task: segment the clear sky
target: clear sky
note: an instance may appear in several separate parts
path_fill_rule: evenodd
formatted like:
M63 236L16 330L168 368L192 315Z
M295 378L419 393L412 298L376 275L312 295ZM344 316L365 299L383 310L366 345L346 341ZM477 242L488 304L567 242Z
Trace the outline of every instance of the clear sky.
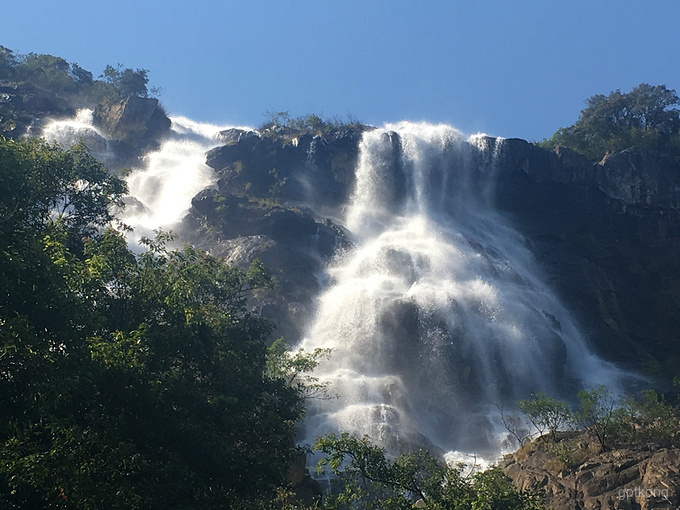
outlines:
M3 3L0 43L20 53L36 52L58 55L99 75L107 64L149 69L151 84L162 88L161 100L169 112L209 122L260 125L266 111L288 111L293 115L315 113L327 116L352 114L360 120L374 125L407 119L449 123L469 134L476 132L537 140L550 136L557 127L573 124L589 95L620 89L625 92L640 83L663 84L680 91L680 2L676 0L467 0L463 1L293 0L188 0L48 1L22 0Z

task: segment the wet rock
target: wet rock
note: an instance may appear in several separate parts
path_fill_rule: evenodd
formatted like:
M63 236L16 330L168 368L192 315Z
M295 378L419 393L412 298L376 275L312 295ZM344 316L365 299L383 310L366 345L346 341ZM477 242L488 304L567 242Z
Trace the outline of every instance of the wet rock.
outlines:
M261 138L257 131L237 128L231 128L226 130L220 131L216 137L216 139L220 141L225 145L234 145L240 143L241 141L254 143Z

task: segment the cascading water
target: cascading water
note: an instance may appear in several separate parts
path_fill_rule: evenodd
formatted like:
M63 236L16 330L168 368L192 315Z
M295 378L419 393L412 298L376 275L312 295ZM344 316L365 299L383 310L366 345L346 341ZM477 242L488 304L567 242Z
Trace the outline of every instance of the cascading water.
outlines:
M135 166L126 178L129 190L125 208L119 216L123 222L132 227L134 240L138 240L142 236L153 237L153 231L158 228L169 229L180 221L191 206L191 199L200 191L212 185L216 178L214 172L205 163L205 152L221 143L216 136L221 131L232 127L201 123L179 116L172 116L171 136L162 143L159 149L143 156L141 165ZM114 158L105 136L92 125L92 110L85 109L79 111L74 119L51 122L44 127L43 135L47 140L58 142L64 146L69 146L82 140L99 160L106 163Z
M152 236L153 230L160 228L168 229L180 221L191 206L191 199L200 191L213 184L216 178L213 170L205 164L205 152L219 144L215 137L222 130L228 128L207 124L197 123L183 117L171 117L172 125L172 135L168 140L164 141L159 149L144 156L145 165L134 169L126 178L132 199L127 202L125 210L121 216L122 220L134 228L135 236Z
M473 452L493 457L499 452L496 404L512 404L538 390L562 397L571 397L577 388L605 384L615 387L619 372L590 353L572 318L545 284L524 240L492 206L496 153L502 149L502 141L493 142L481 135L466 139L451 127L403 123L364 133L356 173L356 186L346 210L345 225L355 238L357 247L339 257L324 276L331 282L319 299L318 313L300 346L309 352L317 347L333 348L332 357L319 366L316 375L340 398L313 401L305 424L307 438L338 430L370 435L394 453L415 446L435 444L443 449ZM214 174L205 164L205 151L220 144L216 133L227 128L172 116L172 135L126 177L131 197L121 218L134 229L135 240L159 227L171 228L187 211L195 194L214 183ZM67 146L82 139L104 163L113 157L105 137L92 126L92 111L81 111L74 120L50 123L42 134Z
M63 146L68 147L74 145L82 140L90 150L93 156L104 163L107 163L114 159L114 155L109 146L108 140L98 129L93 126L93 110L84 108L78 111L74 119L60 120L56 120L46 124L42 132L42 136L47 140L51 142L57 142Z
M339 398L313 401L306 422L306 438L338 430L369 435L393 452L432 442L443 449L473 452L494 457L499 453L497 404L511 404L538 391L560 396L572 396L577 387L617 383L618 371L589 352L572 318L541 279L540 271L521 237L492 206L495 152L502 148L502 140L493 143L481 135L465 140L460 133L447 126L403 123L364 133L356 175L356 186L346 212L346 227L356 236L357 246L328 269L331 284L319 299L318 313L301 345L307 352L319 347L332 348L331 359L320 364L315 375L330 385L330 392Z

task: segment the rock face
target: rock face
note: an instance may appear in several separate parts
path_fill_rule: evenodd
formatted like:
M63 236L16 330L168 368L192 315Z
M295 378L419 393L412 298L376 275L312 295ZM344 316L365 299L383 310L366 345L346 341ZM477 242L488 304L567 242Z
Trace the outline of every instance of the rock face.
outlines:
M52 92L24 82L15 83L0 80L0 135L10 138L15 138L30 133L39 133L42 128L42 123L48 118L71 117L75 112L75 108L63 98Z
M568 148L550 152L519 139L498 141L489 137L484 143L496 151L495 200L498 208L506 213L530 245L549 282L573 313L597 352L605 358L640 368L642 363L670 373L680 360L680 256L680 162L671 155L631 149L616 153L595 164ZM295 311L307 310L319 287L312 284L324 262L349 241L341 226L323 217L332 217L351 194L362 129L342 129L320 136L287 134L274 138L251 131L232 129L220 134L226 144L207 153L207 163L219 174L217 189L204 191L195 198L188 224L194 232L212 231L212 241L196 241L205 246L241 238L230 243L251 243L260 238L257 254L266 252L288 293L272 315L289 325L282 328L299 336L292 319L282 319L288 312L282 302L291 297ZM395 133L389 138L397 154L400 140ZM290 274L302 284L292 286ZM305 275L299 273L297 267L305 267ZM287 260L279 267L277 260Z
M555 510L589 510L610 509L633 510L663 509L674 510L678 507L680 483L680 450L663 448L656 444L650 444L604 452L598 452L593 440L584 434L573 437L574 433L563 433L558 437L560 444L569 443L573 445L572 460L568 463L550 453L549 442L541 438L505 458L500 466L519 489L541 491L545 507Z
M202 191L192 200L192 209L184 224L185 235L194 243L244 269L255 258L262 260L278 281L276 292L260 292L252 304L277 325L274 336L282 336L290 343L296 343L304 332L300 328L313 312L313 299L321 289L317 278L326 262L350 243L346 232L329 218L346 199L351 188L361 131L352 129L334 131L326 135L276 138L262 136L254 131L231 129L219 134L225 144L208 152L207 163L219 176L217 188Z
M566 148L550 152L520 140L512 139L502 142L499 152L496 198L499 207L510 214L519 230L525 235L552 285L575 314L599 355L626 364L646 363L671 372L680 360L677 333L680 329L680 176L680 163L677 158L666 154L630 149L614 154L595 164Z
M132 96L122 101L107 106L99 105L95 110L93 118L94 124L111 140L117 144L117 152L124 158L149 149L157 148L158 142L169 134L171 122L160 106L157 99Z

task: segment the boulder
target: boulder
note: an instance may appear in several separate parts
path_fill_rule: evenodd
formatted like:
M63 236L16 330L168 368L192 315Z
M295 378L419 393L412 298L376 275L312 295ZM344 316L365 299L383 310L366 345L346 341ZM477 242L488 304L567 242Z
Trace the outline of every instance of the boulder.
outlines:
M258 132L254 130L249 130L237 128L231 128L226 130L220 131L216 137L217 140L223 142L224 145L228 146L237 144L242 141L247 141L254 142L260 138L260 136Z
M95 109L93 119L94 125L99 129L110 139L119 143L122 151L134 152L157 146L159 141L168 136L170 132L171 121L160 106L157 99L132 96L119 102L109 105L100 105Z

